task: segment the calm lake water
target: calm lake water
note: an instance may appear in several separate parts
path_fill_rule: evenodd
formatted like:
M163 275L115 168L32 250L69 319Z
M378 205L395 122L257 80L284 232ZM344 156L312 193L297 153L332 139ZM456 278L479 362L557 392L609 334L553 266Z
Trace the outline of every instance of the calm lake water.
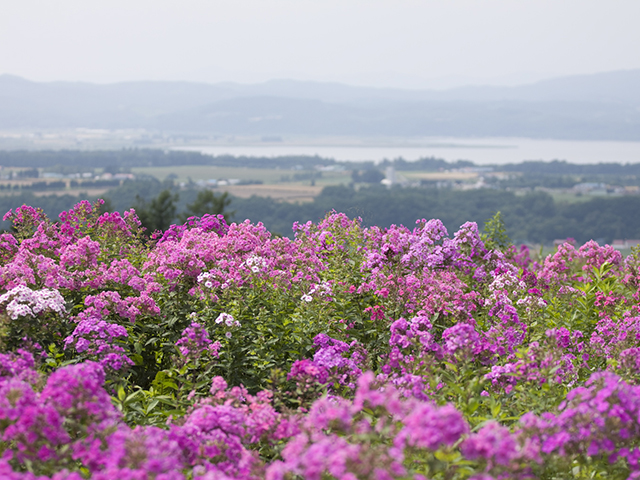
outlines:
M341 161L379 161L401 157L407 160L415 160L425 157L442 158L449 161L469 160L479 165L517 163L528 160L565 160L571 163L585 164L606 163L640 163L640 142L543 140L519 138L488 138L484 139L432 138L410 144L406 143L373 145L367 144L354 146L334 145L289 145L285 143L271 143L247 145L226 145L174 147L175 150L197 151L211 155L257 156L316 155Z

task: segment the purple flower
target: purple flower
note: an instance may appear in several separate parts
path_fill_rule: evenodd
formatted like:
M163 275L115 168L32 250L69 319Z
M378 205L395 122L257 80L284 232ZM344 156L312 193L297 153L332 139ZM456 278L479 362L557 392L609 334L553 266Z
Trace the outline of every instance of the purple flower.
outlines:
M85 362L80 364L72 365L61 368L52 373L48 380L46 385L42 392L41 397L45 404L51 406L62 416L79 425L83 425L90 430L101 429L114 425L120 418L120 414L113 405L109 396L103 387L105 377L103 367L95 362Z
M219 342L212 342L206 329L200 324L196 322L191 322L193 323L182 332L182 336L176 343L182 356L194 360L201 356L205 352L209 352L214 358L218 358L219 352L221 345Z
M487 461L491 465L500 465L507 466L513 461L522 459L523 453L518 442L518 436L511 433L508 428L501 426L497 422L491 421L481 428L478 432L471 435L462 442L461 449L462 453L468 458L474 460L481 458Z
M468 433L469 428L461 413L451 404L440 407L425 402L416 406L403 420L404 426L395 438L394 443L398 448L404 445L435 450L443 446L450 446L457 442L463 434Z

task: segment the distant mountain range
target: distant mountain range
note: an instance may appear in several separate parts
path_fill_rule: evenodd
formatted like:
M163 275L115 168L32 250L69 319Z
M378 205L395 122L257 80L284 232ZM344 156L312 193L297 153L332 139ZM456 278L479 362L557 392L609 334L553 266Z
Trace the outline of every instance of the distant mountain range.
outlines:
M37 83L11 75L0 75L0 129L104 128L109 129L144 128L148 130L183 133L283 135L292 134L316 135L465 136L513 136L538 138L612 140L640 140L640 69L586 75L562 77L514 87L468 86L443 91L388 89L352 86L330 83L278 80L252 85L230 83L208 84L181 82L129 82L104 85L68 82Z

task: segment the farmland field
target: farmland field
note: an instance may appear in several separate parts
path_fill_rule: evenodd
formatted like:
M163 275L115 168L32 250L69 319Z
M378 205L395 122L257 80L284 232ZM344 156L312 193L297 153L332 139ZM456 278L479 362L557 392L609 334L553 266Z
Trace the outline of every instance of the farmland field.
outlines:
M149 175L164 181L170 175L175 175L175 180L179 182L184 182L190 179L194 181L213 179L237 179L245 181L261 181L265 183L281 183L283 177L289 177L291 180L295 175L307 172L303 170L267 168L263 169L258 168L203 166L196 165L192 166L160 167L137 167L131 169L132 173ZM323 182L327 184L340 183L343 181L348 182L350 172L322 172L322 177L318 179L318 183Z
M228 192L232 195L241 198L248 198L252 196L266 197L281 200L295 202L309 202L321 192L323 187L318 185L314 186L288 183L286 184L246 185L226 186L213 189L216 192Z
M243 182L259 181L263 184L235 185L218 186L213 189L218 192L228 192L232 195L242 198L247 198L253 195L268 197L279 200L308 202L318 195L324 186L330 185L345 184L350 181L350 171L328 172L313 172L289 169L264 169L202 166L182 166L178 167L147 167L133 168L132 173L149 175L161 180L166 180L171 174L174 181L178 182L218 180L234 179ZM311 179L296 180L296 175L306 175L316 175L311 186Z

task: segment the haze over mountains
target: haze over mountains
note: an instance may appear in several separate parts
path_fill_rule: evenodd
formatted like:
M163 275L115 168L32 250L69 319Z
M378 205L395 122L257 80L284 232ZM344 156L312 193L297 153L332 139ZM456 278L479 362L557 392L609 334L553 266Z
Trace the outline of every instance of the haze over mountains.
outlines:
M209 84L182 82L130 82L104 85L68 82L37 83L10 75L0 75L0 129L58 129L81 128L121 129L142 128L153 131L217 134L297 135L434 136L504 136L585 140L640 140L640 69L556 78L516 87L469 86L446 90L407 90L360 87L329 83L277 80L251 85L229 83Z

